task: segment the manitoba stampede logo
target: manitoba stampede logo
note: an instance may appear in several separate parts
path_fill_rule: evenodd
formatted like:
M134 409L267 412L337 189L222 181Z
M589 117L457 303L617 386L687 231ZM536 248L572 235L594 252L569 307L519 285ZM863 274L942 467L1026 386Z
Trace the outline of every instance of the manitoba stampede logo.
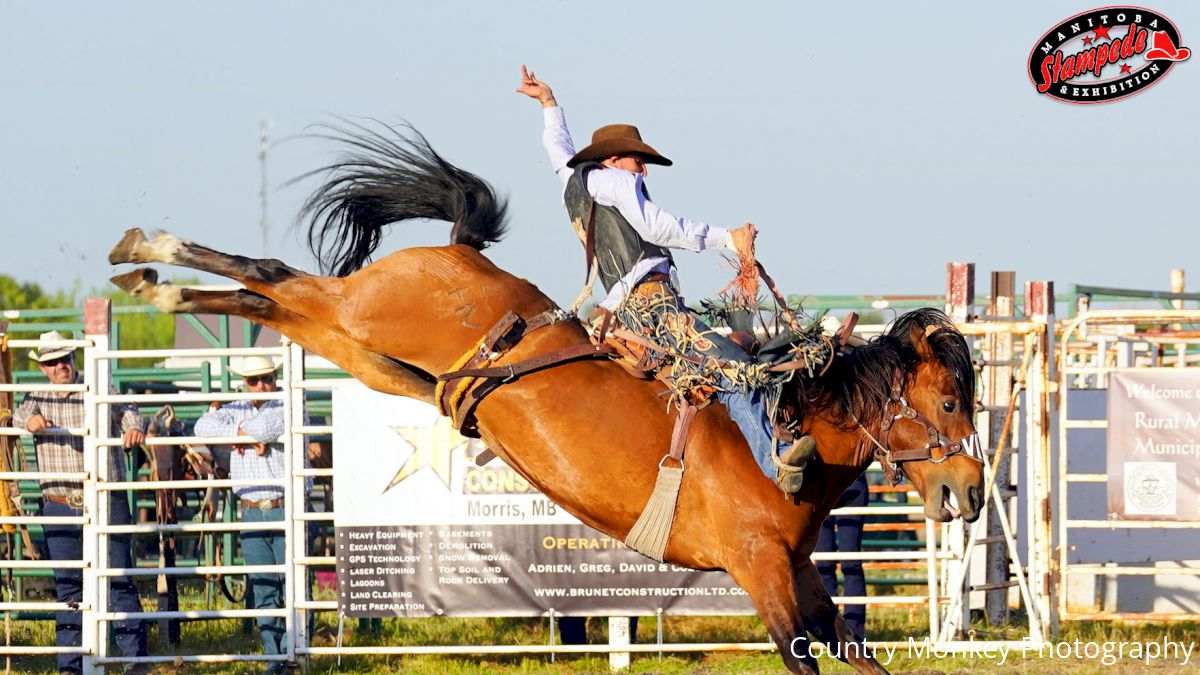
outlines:
M1190 58L1190 49L1181 46L1179 29L1165 16L1143 8L1128 6L1098 8L1066 19L1042 36L1031 51L1028 62L1028 70L1032 81L1039 93L1068 103L1083 104L1103 103L1118 100L1143 91L1164 77L1175 64Z

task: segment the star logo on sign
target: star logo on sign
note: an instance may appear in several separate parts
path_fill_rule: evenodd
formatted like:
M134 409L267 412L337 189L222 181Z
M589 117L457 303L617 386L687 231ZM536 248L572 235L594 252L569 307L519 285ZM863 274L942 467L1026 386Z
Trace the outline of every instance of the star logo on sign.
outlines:
M1083 39L1083 42L1088 45L1092 45L1093 39L1094 38L1085 36Z
M384 494L406 479L426 467L431 469L448 490L450 490L452 458L456 452L465 451L468 441L453 428L448 417L439 416L436 422L431 426L409 426L389 425L389 428L406 441L413 452L384 489Z
M1121 74L1126 74L1131 72L1131 67L1127 64L1122 64L1121 67Z
M1097 40L1102 38L1109 39L1109 27L1105 26L1094 28L1095 36Z

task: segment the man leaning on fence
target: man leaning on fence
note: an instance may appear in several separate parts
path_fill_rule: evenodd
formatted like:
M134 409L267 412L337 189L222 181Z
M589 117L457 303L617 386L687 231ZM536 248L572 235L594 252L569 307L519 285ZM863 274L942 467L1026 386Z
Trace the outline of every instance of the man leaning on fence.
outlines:
M251 436L258 443L235 446L229 457L229 478L235 481L263 479L279 480L287 477L287 459L281 443L276 442L284 433L284 403L280 400L241 400L210 410L198 419L193 430L196 436L220 437ZM284 488L280 485L234 486L240 519L244 522L268 522L284 520ZM282 565L290 563L285 557L285 531L281 529L243 530L240 535L242 554L246 565ZM276 391L276 364L268 357L252 356L244 359L239 368L230 368L241 378L248 393L267 393ZM255 609L276 609L284 607L284 574L248 574ZM264 652L270 656L286 653L284 617L257 617L257 623ZM270 664L268 672L277 673L286 671L286 664L277 661Z
M13 414L13 425L33 432L39 472L80 473L84 471L83 437L64 434L64 430L82 428L86 424L83 392L30 392ZM74 360L74 348L62 345L67 339L56 330L40 335L42 345L28 355L54 386L83 383ZM44 499L43 516L84 516L82 482L43 479L40 483ZM82 528L78 525L47 525L43 528L50 560L79 562L83 553ZM120 435L125 448L135 447L144 441L145 420L134 405L113 403L110 407L112 436ZM145 626L141 620L118 620L111 623L116 642L123 656L146 656L147 650ZM109 590L109 611L142 612L135 582L130 576L112 577ZM65 566L54 568L57 602L78 604L82 599L82 569ZM56 612L56 644L60 647L81 646L81 612ZM129 535L111 535L109 545L109 568L133 568ZM124 492L108 491L110 524L129 525L132 519ZM114 446L101 449L101 458L108 460L110 481L126 480L126 469L122 448ZM81 673L83 657L78 654L60 654L57 659L60 673ZM124 672L144 672L144 665L130 665Z

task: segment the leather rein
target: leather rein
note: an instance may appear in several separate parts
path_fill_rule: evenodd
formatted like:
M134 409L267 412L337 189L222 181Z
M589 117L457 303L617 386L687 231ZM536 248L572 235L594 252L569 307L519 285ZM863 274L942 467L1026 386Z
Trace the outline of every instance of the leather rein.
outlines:
M875 447L873 457L879 461L890 484L895 487L906 479L902 464L913 461L928 461L934 464L941 464L954 455L965 453L969 456L979 459L982 453L977 431L958 441L953 441L941 433L933 422L912 407L902 393L898 384L892 388L891 396L885 405L885 412L880 428L878 438L867 430L852 412L851 417ZM897 423L903 420L909 420L922 425L925 430L927 443L923 447L900 449L893 449L890 442L891 434ZM941 457L935 459L933 452L935 448L941 449Z

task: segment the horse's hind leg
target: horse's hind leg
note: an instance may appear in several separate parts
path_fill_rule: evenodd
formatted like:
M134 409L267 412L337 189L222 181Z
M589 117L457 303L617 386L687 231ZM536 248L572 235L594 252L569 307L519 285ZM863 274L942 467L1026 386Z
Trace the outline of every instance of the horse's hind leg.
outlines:
M798 604L805 624L814 636L832 649L839 659L848 663L860 673L886 674L887 670L870 654L866 651L864 642L853 633L826 590L815 565L808 559L798 564L795 576Z
M261 295L246 290L226 291L208 291L183 288L168 283L158 284L156 271L149 269L140 269L111 278L112 282L123 290L152 304L166 313L200 313L233 314L261 323L277 330L311 351L322 355L340 366L372 389L432 402L435 383L430 375L403 363L363 348L330 325L304 317Z
M223 253L176 237L166 232L157 232L152 240L147 240L140 228L129 229L109 254L109 263L140 262L158 262L183 266L227 277L243 284L251 291L275 301L292 312L323 323L335 323L342 303L338 296L343 284L343 279L314 276L293 268L278 260L257 259Z
M111 264L156 262L178 265L216 274L244 282L275 283L291 278L310 275L273 259L257 259L222 253L187 240L183 240L167 232L158 232L152 240L148 240L140 228L134 228L126 231L123 237L109 253L108 259Z
M788 552L782 548L771 551L753 551L743 557L745 567L728 569L736 581L751 597L759 614L790 672L807 675L819 673L819 667L816 659L810 651L804 623L798 606L796 589Z

